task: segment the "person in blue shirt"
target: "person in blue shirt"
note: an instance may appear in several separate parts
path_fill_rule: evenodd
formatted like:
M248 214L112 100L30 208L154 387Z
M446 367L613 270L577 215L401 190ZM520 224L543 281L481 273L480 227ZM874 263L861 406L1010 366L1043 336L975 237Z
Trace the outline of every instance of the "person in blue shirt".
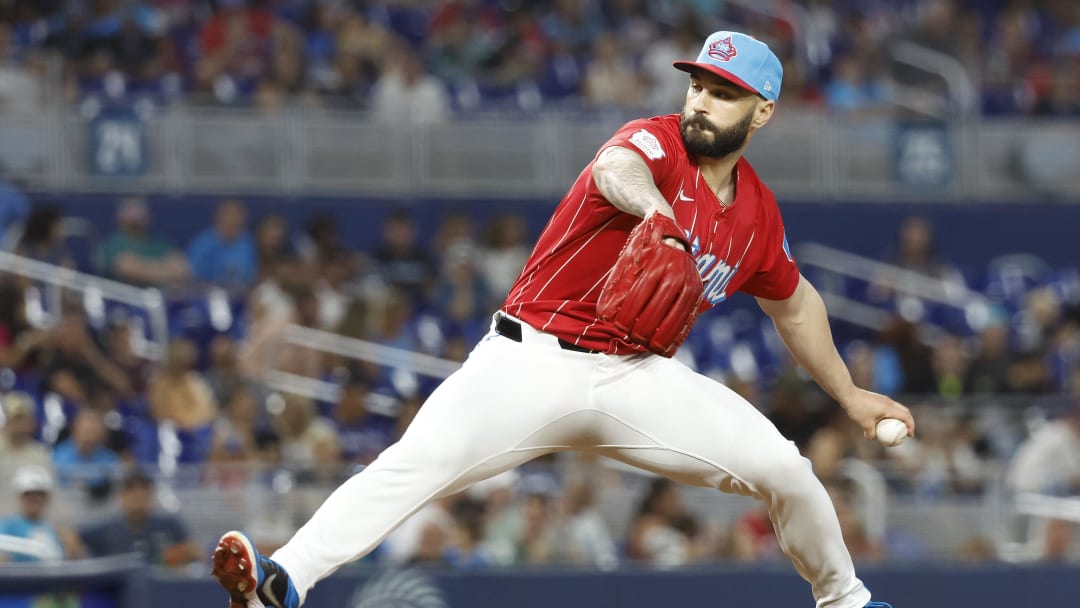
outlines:
M52 562L62 560L68 552L59 532L45 520L53 484L51 473L46 468L36 465L27 465L17 470L11 484L18 493L18 513L0 520L0 563L7 561L19 563Z
M225 199L219 205L215 213L214 225L197 234L190 243L188 249L188 258L193 275L200 280L230 287L244 287L253 283L257 273L257 258L254 240L247 228L247 212L244 203L237 199Z
M107 430L101 413L90 409L83 409L76 417L72 425L71 436L57 445L53 453L53 462L62 483L67 484L83 485L92 491L108 486L111 475L117 471L121 464L121 459L116 453L105 446L106 434Z

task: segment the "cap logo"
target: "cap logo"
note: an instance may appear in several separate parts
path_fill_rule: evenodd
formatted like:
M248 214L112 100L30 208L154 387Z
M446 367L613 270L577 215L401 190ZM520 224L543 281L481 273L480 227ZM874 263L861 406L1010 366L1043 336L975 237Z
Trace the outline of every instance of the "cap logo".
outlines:
M709 45L707 54L714 59L725 62L729 61L737 55L737 50L732 41L732 37L729 36L725 38L714 42Z

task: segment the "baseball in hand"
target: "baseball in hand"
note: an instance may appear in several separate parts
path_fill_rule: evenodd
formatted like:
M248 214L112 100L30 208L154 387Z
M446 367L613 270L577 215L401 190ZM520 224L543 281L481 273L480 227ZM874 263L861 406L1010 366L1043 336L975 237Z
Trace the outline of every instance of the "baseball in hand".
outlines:
M902 443L908 436L907 426L903 421L896 419L886 418L879 421L876 426L876 436L879 442L888 447L895 447Z

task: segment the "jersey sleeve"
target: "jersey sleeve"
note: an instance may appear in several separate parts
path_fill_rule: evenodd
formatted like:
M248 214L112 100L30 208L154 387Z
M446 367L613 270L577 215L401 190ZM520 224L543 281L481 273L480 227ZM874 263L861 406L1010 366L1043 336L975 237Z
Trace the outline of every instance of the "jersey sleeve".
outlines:
M797 264L791 252L783 224L777 211L774 224L769 230L769 237L761 264L755 274L739 290L754 296L770 300L785 300L793 294L799 282L800 274Z
M652 173L655 183L660 184L676 167L677 157L682 144L664 124L657 121L646 119L638 119L626 123L600 148L600 152L612 146L617 146L629 149L640 155Z

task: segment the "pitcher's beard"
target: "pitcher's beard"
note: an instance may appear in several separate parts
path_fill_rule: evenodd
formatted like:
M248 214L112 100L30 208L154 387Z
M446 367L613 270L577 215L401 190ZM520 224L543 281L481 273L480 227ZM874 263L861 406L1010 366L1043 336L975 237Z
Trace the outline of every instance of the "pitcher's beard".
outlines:
M722 158L738 151L745 145L753 118L754 110L752 109L742 119L733 125L723 128L719 128L710 123L702 116L695 114L683 114L680 125L680 129L683 141L687 150L694 155L715 158Z

